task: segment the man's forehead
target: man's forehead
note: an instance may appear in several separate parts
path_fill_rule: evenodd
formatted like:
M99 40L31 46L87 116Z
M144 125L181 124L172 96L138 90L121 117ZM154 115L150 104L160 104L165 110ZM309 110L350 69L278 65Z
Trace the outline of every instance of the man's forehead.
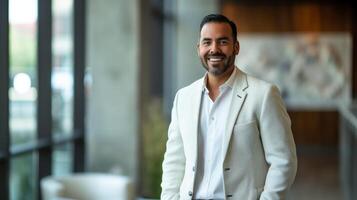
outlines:
M210 22L203 25L203 26L200 33L200 37L202 37L209 36L214 34L214 35L218 34L223 36L227 35L226 36L232 35L232 30L229 24L224 22Z

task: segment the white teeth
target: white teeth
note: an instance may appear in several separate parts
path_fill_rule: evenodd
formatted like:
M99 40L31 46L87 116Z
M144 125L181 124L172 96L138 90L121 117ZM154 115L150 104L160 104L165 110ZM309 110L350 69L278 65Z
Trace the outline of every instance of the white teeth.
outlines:
M209 60L215 62L223 60L220 58L209 58Z

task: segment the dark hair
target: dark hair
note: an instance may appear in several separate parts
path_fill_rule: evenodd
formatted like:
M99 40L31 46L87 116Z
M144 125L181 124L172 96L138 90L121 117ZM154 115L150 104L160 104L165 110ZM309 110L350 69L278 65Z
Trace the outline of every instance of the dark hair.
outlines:
M230 25L232 32L233 40L236 41L237 39L237 28L234 22L230 20L226 17L224 15L218 14L210 14L206 16L202 19L200 26L200 31L201 31L203 26L207 23L214 22L222 23L226 23Z

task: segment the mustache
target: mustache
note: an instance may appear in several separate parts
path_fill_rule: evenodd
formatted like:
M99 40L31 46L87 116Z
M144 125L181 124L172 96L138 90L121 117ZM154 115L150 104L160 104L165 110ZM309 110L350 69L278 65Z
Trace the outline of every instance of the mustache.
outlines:
M219 53L214 53L216 54L210 54L206 57L219 57L217 56L222 57L227 57L223 54Z

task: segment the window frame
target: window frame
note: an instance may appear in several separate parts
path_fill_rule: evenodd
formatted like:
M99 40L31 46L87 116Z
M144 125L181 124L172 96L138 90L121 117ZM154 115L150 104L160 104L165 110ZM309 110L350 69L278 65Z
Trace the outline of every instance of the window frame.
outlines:
M73 73L74 80L73 121L73 133L69 135L62 134L53 138L51 106L52 96L51 80L52 66L52 0L38 0L37 45L37 64L38 82L37 119L37 140L28 142L23 144L10 145L9 110L9 97L8 93L10 85L9 72L10 65L9 60L9 0L0 0L0 101L0 122L8 122L6 123L0 123L0 189L1 199L10 199L10 162L12 158L24 154L38 152L37 182L36 184L38 199L42 199L41 195L40 184L41 178L52 174L52 164L53 166L52 153L55 146L68 143L73 144L73 151L71 152L73 156L73 172L81 172L85 170L85 92L84 77L85 71L85 0L74 0L73 14L74 18L73 25L74 66Z

